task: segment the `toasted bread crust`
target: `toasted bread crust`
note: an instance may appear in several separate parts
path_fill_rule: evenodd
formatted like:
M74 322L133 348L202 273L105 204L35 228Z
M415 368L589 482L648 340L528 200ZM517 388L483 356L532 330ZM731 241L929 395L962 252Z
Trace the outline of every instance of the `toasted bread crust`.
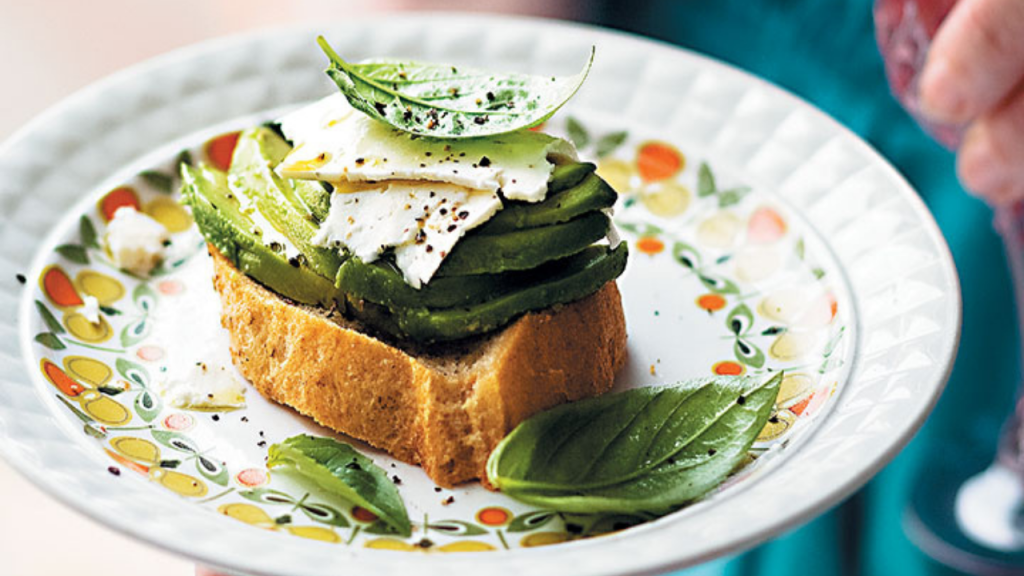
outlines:
M619 292L614 280L587 298L543 312L526 314L497 334L481 340L480 349L458 361L448 363L417 357L368 335L342 326L311 309L289 303L238 271L211 247L214 263L214 285L222 299L222 325L230 332L232 360L263 396L289 406L325 426L372 444L407 462L419 464L438 485L449 486L485 476L485 464L491 451L509 431L531 414L562 403L606 393L626 358L626 330Z

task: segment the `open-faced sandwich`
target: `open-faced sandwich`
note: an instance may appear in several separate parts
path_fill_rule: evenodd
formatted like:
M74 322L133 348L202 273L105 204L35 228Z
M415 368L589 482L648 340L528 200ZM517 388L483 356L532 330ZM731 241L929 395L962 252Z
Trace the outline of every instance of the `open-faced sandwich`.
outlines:
M559 78L493 74L449 66L383 62L349 65L324 46L333 61L328 72L342 91L270 123L241 133L228 171L183 164L184 197L215 258L215 280L236 366L264 396L291 407L330 428L365 441L422 467L436 483L447 486L478 478L485 479L488 454L519 423L548 407L608 392L626 356L626 326L615 280L626 266L627 246L617 241L608 213L617 196L588 163L579 162L570 142L532 130L571 96L585 77Z

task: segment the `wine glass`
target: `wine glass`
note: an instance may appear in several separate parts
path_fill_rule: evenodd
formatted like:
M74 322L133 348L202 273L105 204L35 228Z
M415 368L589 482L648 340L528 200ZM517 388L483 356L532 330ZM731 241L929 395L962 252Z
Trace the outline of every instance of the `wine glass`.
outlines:
M943 564L969 573L983 575L1024 574L1024 461L1022 446L1024 401L1018 401L1017 407L1004 424L994 460L990 462L977 461L983 450L967 446L949 446L942 454L931 454L920 472L904 517L907 536L926 553ZM876 34L892 90L903 106L936 140L951 149L958 147L965 127L932 122L922 115L917 97L919 75L924 65L931 39L957 0L875 0ZM1014 286L1020 326L1024 327L1024 204L996 208L995 226L1005 245ZM1018 398L1024 398L1023 387L1018 389Z

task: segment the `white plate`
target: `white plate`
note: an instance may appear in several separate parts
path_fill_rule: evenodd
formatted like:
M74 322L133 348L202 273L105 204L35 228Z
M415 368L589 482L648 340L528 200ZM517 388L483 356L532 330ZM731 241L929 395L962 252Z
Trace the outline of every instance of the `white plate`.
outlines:
M282 576L334 574L343 569L387 574L455 572L593 574L650 572L688 565L752 545L817 514L861 485L904 446L929 413L947 377L959 334L960 296L951 258L934 222L910 187L867 145L806 104L752 77L687 52L621 34L554 22L445 14L382 17L226 39L179 51L110 78L72 97L27 127L0 150L0 269L0 305L19 321L0 326L0 447L12 464L61 500L118 529L215 566ZM578 119L594 139L623 129L629 134L599 165L624 193L617 216L634 251L621 283L630 334L630 362L616 384L621 387L667 382L712 371L785 369L804 376L776 406L786 433L767 433L755 447L758 458L708 499L664 518L599 538L577 539L563 518L515 531L512 523L532 510L473 486L441 493L457 497L448 507L417 468L396 466L418 532L408 541L367 534L357 512L314 491L309 500L341 510L345 526L320 523L291 505L252 501L254 488L279 490L298 500L307 486L278 475L260 477L262 447L255 444L253 426L273 442L313 426L250 392L248 409L218 418L161 407L148 411L137 404L151 382L132 381L128 357L154 375L175 355L158 334L183 314L153 316L139 338L124 335L150 316L147 302L173 311L207 284L185 274L198 260L143 284L108 267L100 250L85 248L89 263L57 244L83 244L79 223L83 215L103 234L96 201L121 184L131 184L143 206L161 196L151 181L134 176L148 168L169 171L176 153L224 130L237 129L275 109L318 97L331 91L313 37L321 32L348 57L393 56L550 74L574 72L592 44L599 54L585 89L548 126L561 132L569 115ZM90 334L76 318L79 307L38 283L52 264L65 271L78 293L110 280L126 289L109 303L122 314L104 314L111 334ZM720 190L750 186L740 201L697 194L696 175L702 161L712 167ZM182 432L228 471L200 470L189 449L166 444L173 431ZM85 392L54 389L53 368L75 375ZM114 366L109 382L91 384L85 366ZM738 316L753 323L740 329L741 345L726 320ZM239 510L251 522L274 530L259 530L223 516ZM35 301L53 313L61 329L48 328ZM437 551L507 548L490 554L442 554ZM288 531L340 540L330 544L291 536ZM292 511L281 525L259 519L277 517L278 511ZM27 290L14 281L16 271L31 279ZM121 476L107 472L116 457ZM73 356L89 358L75 371ZM427 537L429 549L411 546Z

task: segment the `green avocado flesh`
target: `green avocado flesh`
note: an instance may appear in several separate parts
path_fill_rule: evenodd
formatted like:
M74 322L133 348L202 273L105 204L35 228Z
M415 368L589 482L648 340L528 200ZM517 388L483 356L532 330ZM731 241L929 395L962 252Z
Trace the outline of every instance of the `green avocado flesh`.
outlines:
M628 254L624 243L614 249L594 244L607 234L610 223L603 211L615 202L616 193L594 173L593 164L575 163L556 166L550 179L548 198L536 203L507 201L495 217L460 240L432 280L417 290L408 284L387 253L372 264L311 241L328 212L331 192L318 182L283 179L273 170L291 150L290 144L266 126L241 133L228 174L207 167L182 165L183 202L191 206L198 227L208 241L243 272L279 294L297 302L341 310L376 331L396 339L424 343L454 341L500 329L524 313L583 298L621 274ZM284 237L290 248L268 240Z
M579 180L566 189L557 190L549 187L549 196L543 201L536 203L509 203L490 220L476 230L479 235L501 234L518 229L538 227L561 223L590 212L609 208L614 205L618 194L598 176L588 173L594 169L592 164L575 164L571 167L590 167L589 171Z
M606 236L609 226L609 218L601 212L592 212L562 224L515 230L501 235L488 235L468 234L457 244L438 270L437 276L444 277L503 272L511 270L525 270L537 267L545 262L574 254Z
M311 241L319 228L310 216L310 212L296 192L292 181L281 178L273 169L287 154L290 148L280 137L266 129L247 130L239 139L229 171L227 181L230 191L240 200L247 199L280 232L286 236L305 258L310 268L322 277L333 278L342 262L342 256L335 250L318 246Z
M194 220L208 242L212 244L241 271L253 277L283 296L301 303L328 307L344 302L344 296L329 279L319 275L300 262L291 263L281 254L264 245L263 240L253 233L254 223L240 211L238 200L229 192L226 174L204 167L196 168L183 164L181 168L183 201L191 207Z
M546 274L531 275L535 282L517 282L505 293L471 306L440 309L412 308L397 308L390 311L391 320L380 324L380 328L396 337L410 337L418 341L446 341L489 332L505 325L525 312L546 309L554 305L572 302L594 293L610 280L620 275L625 268L628 252L625 242L612 249L603 245L592 246L569 258L545 264ZM350 307L356 315L362 314L364 318L372 316L366 312L368 306L350 301Z

